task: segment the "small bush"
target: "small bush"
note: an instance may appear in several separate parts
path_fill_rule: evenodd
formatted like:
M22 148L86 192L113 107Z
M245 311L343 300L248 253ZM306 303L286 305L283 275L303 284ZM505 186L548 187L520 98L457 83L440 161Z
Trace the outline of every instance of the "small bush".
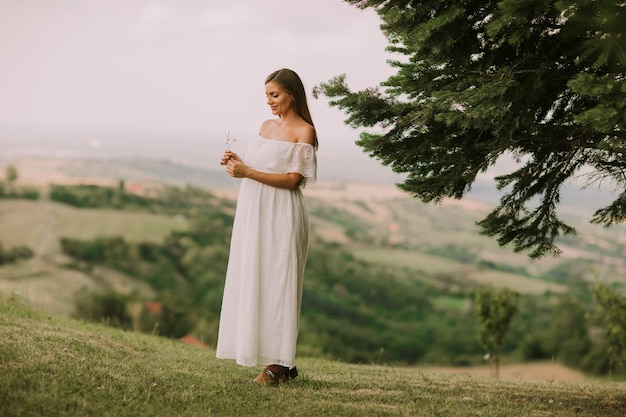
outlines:
M30 258L34 256L33 250L26 246L17 246L7 250L3 248L0 242L0 265L11 263L14 263L21 259L26 259Z
M90 292L86 290L80 290L75 295L75 310L74 317L92 322L105 323L111 326L124 329L130 329L132 325L132 319L127 307L128 300L125 296L112 292Z

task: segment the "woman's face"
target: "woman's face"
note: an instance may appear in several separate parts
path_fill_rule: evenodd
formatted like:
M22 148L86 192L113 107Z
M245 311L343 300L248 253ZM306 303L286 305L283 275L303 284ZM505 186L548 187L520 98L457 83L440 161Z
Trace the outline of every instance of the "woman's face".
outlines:
M281 85L273 81L269 81L265 86L266 91L267 103L271 107L272 114L277 115L281 115L287 112L291 107L293 99L291 95L281 87Z

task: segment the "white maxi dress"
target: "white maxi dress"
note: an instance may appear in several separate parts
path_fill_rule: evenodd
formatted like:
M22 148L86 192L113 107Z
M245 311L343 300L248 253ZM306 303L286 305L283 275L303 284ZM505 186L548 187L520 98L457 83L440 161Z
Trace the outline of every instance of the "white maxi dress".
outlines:
M276 364L289 367L295 366L295 358L299 319L301 307L303 275L307 256L309 224L301 188L316 182L317 161L315 148L309 144L266 139L259 136L250 143L243 159L245 164L258 171L274 173L299 173L304 177L298 190L281 189L249 179L242 179L239 190L230 246L230 251L220 318L216 357L223 359L234 359L240 365L251 366Z

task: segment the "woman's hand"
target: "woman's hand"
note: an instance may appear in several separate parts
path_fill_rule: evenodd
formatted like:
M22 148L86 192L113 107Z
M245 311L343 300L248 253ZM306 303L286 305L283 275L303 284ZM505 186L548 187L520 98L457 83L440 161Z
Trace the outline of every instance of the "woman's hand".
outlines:
M246 165L239 155L231 151L227 150L222 157L220 164L226 166L226 171L232 178L248 178L270 186L292 190L296 190L301 183L303 178L301 174L297 173L278 174L261 172L253 169Z
M229 150L226 150L221 158L220 165L227 165L228 161L232 158L236 158L240 159L238 155Z
M243 161L237 154L227 150L222 158L221 164L226 166L226 170L228 174L232 177L237 178L241 178L246 177L249 170L249 167L243 163Z

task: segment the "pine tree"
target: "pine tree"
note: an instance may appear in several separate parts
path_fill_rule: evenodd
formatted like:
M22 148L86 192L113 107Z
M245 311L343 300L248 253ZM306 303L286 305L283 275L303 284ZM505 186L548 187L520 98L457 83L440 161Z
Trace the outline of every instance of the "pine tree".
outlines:
M346 123L365 130L357 142L367 153L407 178L398 186L424 202L438 202L447 197L460 199L469 191L478 174L484 172L504 156L513 157L518 163L514 171L496 178L498 188L504 190L499 205L478 224L483 234L496 237L501 245L512 244L515 251L528 251L533 258L561 253L554 241L559 235L576 235L576 230L561 220L556 212L562 185L575 176L586 175L586 185L603 182L613 183L619 194L613 203L595 212L591 222L609 225L626 220L626 81L624 75L626 60L626 6L623 2L603 0L425 0L345 0L358 7L375 9L383 21L381 28L389 42L388 50L400 58L389 63L398 71L377 87L354 92L349 88L345 74L314 87L314 96L324 95L347 114Z

